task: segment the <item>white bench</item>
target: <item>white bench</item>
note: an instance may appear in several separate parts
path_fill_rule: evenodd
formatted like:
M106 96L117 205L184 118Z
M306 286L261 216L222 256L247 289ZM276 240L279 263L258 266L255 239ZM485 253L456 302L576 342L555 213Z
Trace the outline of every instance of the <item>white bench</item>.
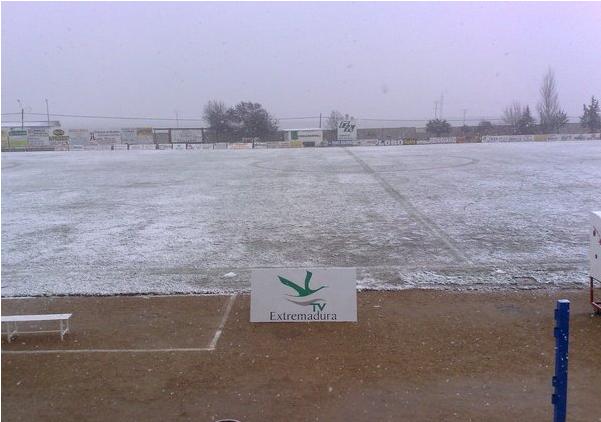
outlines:
M8 342L10 343L12 338L18 334L46 333L55 332L59 333L62 341L65 334L69 333L69 320L72 314L55 314L33 315L25 315L1 316L1 323L6 325L7 329L4 333L6 333ZM59 328L52 330L22 331L18 331L18 323L33 322L37 322L40 321L59 321Z

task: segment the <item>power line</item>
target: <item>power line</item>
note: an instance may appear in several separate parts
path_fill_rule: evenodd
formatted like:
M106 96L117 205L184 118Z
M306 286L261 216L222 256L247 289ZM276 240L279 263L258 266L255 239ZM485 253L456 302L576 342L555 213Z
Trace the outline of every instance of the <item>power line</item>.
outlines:
M50 115L55 117L78 118L102 119L123 120L148 120L171 121L203 121L202 118L195 119L189 118L171 118L149 117L142 117L120 116L109 116L89 115L61 114L53 113ZM36 116L46 116L46 113L24 113L26 114Z
M72 118L84 118L105 119L128 120L147 120L170 121L203 121L204 119L200 118L196 119L192 118L180 118L144 117L115 116L86 115L68 114L62 114L52 113L50 116ZM315 119L319 119L319 116L305 116L303 117L279 117L278 120L292 120ZM26 112L25 115L40 116L48 116L48 113L40 113ZM22 114L19 112L6 112L1 115L17 115Z
M25 112L24 115L37 116L43 116L47 118L51 116L55 117L74 118L103 119L110 120L134 120L157 121L182 121L201 122L205 119L199 118L182 118L150 117L128 116L113 116L91 115L44 113ZM394 122L406 122L427 121L431 119L430 117L424 117L422 118L403 119L377 118L356 118L356 120L365 121ZM493 117L482 116L482 117L449 119L445 119L450 122L479 121L485 120L494 121L502 121L502 117ZM313 119L317 120L321 116L303 116L301 117L276 117L277 120L306 120ZM0 115L21 115L21 112L4 112ZM577 119L579 116L567 116L571 119Z

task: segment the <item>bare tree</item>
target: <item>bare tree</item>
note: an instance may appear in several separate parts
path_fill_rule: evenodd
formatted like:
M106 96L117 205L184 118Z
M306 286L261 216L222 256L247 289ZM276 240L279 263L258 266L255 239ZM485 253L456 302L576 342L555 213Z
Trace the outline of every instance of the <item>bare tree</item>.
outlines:
M543 82L540 88L540 94L541 98L537 106L540 119L540 125L543 132L555 131L567 123L567 115L560 107L558 97L558 91L553 70L550 67L543 79Z
M326 125L327 128L332 130L336 130L338 127L339 122L344 120L344 116L339 111L333 110L332 110L329 117L327 118Z
M520 120L523 116L524 110L522 106L518 101L514 101L513 103L505 108L503 114L502 119L505 124L512 126L514 133L516 133L519 125Z

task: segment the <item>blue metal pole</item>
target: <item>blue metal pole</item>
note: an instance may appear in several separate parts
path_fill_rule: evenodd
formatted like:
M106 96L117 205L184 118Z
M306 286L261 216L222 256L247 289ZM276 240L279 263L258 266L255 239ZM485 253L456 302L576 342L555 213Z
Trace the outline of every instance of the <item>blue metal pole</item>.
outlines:
M567 400L568 368L569 325L569 317L570 301L563 299L557 301L557 306L555 310L555 317L556 325L554 329L554 336L556 341L555 352L555 375L552 380L552 384L554 387L554 393L552 397L552 403L554 406L554 422L566 422Z

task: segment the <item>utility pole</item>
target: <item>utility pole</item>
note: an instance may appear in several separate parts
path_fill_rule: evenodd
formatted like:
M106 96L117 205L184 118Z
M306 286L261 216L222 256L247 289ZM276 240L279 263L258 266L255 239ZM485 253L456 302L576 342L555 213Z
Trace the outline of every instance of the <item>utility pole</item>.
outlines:
M466 115L467 109L463 109L463 126L465 126L466 122L465 124L466 120Z
M47 122L49 129L50 127L49 110L48 100L46 97L45 101L46 105L47 117Z
M435 101L434 104L434 118L437 119L438 119L438 101Z
M322 113L320 113L319 120L319 127L321 130L322 126Z
M175 110L176 120L176 127L180 128L179 127L179 119L178 110Z
M25 128L24 127L24 110L20 99L17 99L18 105L19 103L19 107L21 110L21 129Z

